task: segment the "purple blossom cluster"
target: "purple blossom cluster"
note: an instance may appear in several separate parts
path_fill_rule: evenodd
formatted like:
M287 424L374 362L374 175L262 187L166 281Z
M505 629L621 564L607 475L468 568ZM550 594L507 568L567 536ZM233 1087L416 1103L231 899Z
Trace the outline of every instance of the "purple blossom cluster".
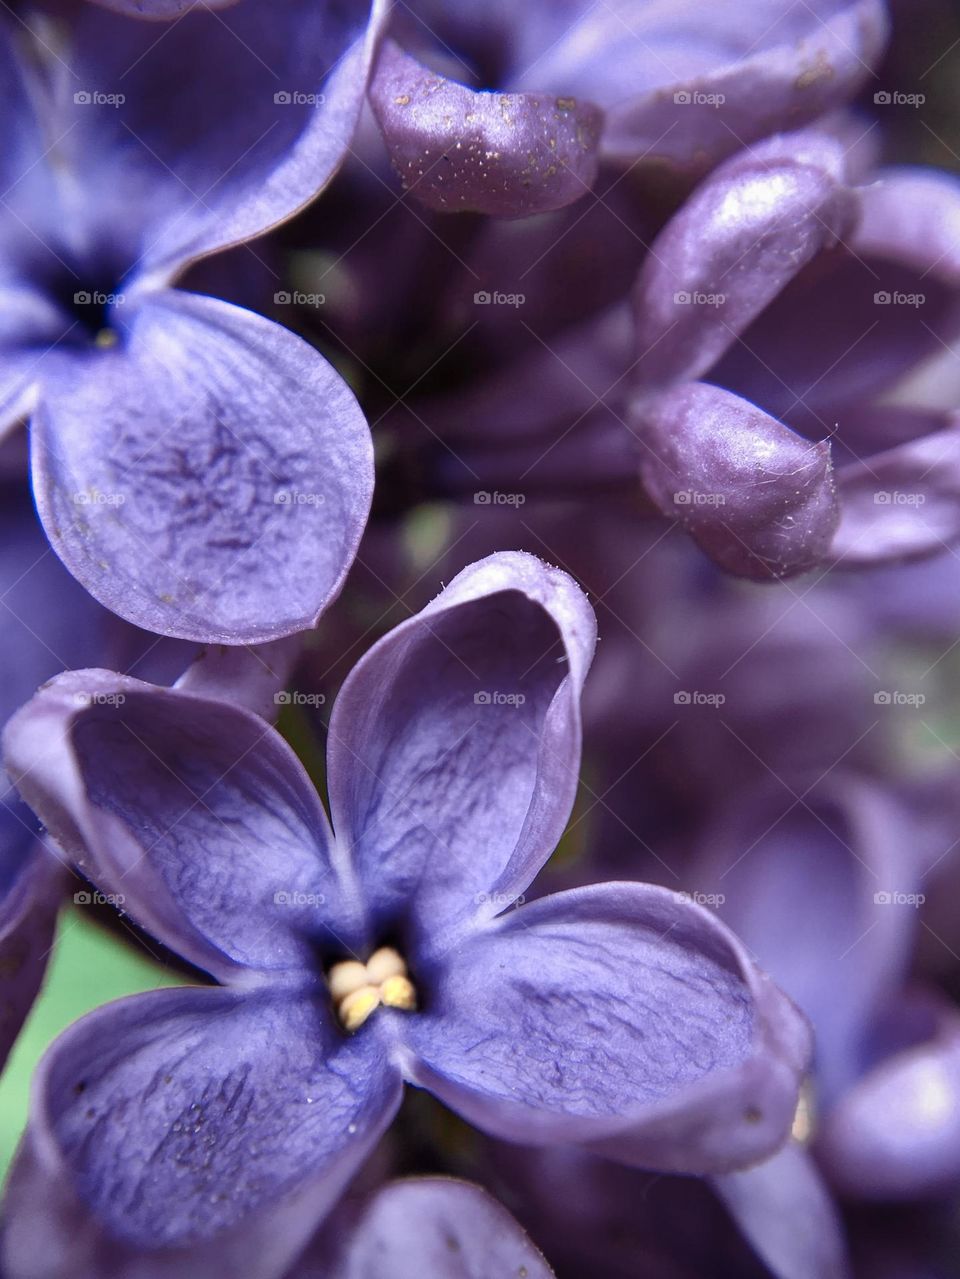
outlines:
M530 0L14 0L0 7L0 726L0 1067L23 1047L51 960L74 924L114 934L117 955L151 956L157 988L94 1008L45 1047L0 1202L0 1276L17 1279L946 1279L960 1273L960 164L960 116L947 91L960 70L960 21L948 0Z

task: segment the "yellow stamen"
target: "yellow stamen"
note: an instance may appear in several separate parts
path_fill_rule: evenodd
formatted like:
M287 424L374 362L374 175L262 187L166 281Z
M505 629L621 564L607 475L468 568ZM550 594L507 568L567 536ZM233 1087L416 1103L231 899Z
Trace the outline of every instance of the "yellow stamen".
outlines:
M381 984L379 993L381 1002L387 1006L412 1012L416 1007L416 993L412 983L405 975L397 974L390 977Z
M380 991L374 985L365 985L349 993L340 1003L338 1011L341 1022L346 1030L351 1032L356 1030L364 1023L380 1004Z

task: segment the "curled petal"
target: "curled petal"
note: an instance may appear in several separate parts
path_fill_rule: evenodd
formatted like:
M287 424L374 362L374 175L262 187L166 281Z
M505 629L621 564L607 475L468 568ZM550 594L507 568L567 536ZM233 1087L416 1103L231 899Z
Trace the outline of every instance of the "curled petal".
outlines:
M841 517L829 552L843 567L919 558L942 551L960 539L960 426L954 425L903 444L858 463L838 468L836 474Z
M347 386L317 352L285 329L248 312L208 298L171 291L157 295L134 311L124 344L87 362L72 364L47 383L33 423L33 477L40 517L57 553L90 593L113 611L153 632L206 642L241 644L270 640L310 627L339 591L352 562L367 517L373 485L372 444L362 412Z
M383 927L407 913L423 944L436 945L445 929L475 917L490 917L524 889L557 845L574 800L580 754L580 693L595 643L595 617L584 595L568 576L526 553L498 553L464 570L419 614L394 629L362 658L343 685L331 719L328 752L328 781L334 828L350 854L375 920Z
M677 380L702 377L805 265L851 229L856 207L854 195L838 182L835 172L839 145L831 138L798 134L795 158L783 155L771 145L730 161L698 188L655 241L638 278L634 294L639 360L639 384L646 387L664 387Z
M563 207L587 194L597 174L601 112L588 102L536 93L520 94L478 92L429 70L390 40L382 49L369 95L395 167L406 189L431 208L446 212L468 210L503 216L529 215Z
M819 564L827 552L839 517L829 443L806 441L750 403L714 386L690 384L672 390L635 399L632 407L633 427L641 442L640 469L647 492L664 514L678 519L713 560L732 573L761 580L795 575Z
M5 762L13 780L58 844L84 872L172 950L228 983L250 981L248 970L298 972L312 965L314 939L326 918L339 939L347 929L347 913L331 861L332 837L316 792L290 748L261 718L235 707L103 672L91 671L63 674L48 685L9 722L4 735Z
M704 1173L746 1165L775 1151L789 1131L811 1045L806 1023L789 1002L751 962L732 934L709 913L667 890L640 884L607 884L556 894L507 913L419 975L425 992L424 1012L404 1025L408 1076L491 1135L526 1144L579 1143L626 1163L668 1171Z
M12 1279L53 1279L64 1274L134 1274L141 1279L233 1273L263 1279L282 1273L378 1139L399 1104L400 1084L371 1037L345 1039L329 1024L322 1004L279 992L239 995L216 989L186 988L137 996L105 1006L76 1023L55 1042L37 1070L29 1129L12 1174L5 1208L3 1270Z

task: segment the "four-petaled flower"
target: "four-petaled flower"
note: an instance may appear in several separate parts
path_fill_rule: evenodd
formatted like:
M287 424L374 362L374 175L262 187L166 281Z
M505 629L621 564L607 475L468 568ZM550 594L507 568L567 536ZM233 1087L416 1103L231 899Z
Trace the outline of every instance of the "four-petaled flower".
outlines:
M8 1195L4 1265L14 1279L149 1254L150 1274L200 1274L214 1256L221 1273L275 1274L291 1259L395 1114L404 1082L422 1086L488 1134L531 1145L576 1144L634 1165L700 1174L749 1164L776 1149L789 1130L810 1047L807 1024L717 919L679 894L645 884L598 884L515 905L559 842L575 799L580 755L580 691L596 641L593 610L570 578L524 553L503 553L468 567L429 605L381 639L349 674L332 712L326 765L332 826L304 769L279 735L251 712L98 670L60 675L15 716L4 739L10 773L53 837L103 892L123 892L127 910L157 937L222 984L141 995L97 1011L66 1032L39 1068L33 1115Z

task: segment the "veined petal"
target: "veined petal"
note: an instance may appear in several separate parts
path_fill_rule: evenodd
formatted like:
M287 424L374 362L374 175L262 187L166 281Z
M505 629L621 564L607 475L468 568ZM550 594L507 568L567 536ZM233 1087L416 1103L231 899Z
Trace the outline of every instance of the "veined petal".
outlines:
M73 1025L49 1050L35 1075L32 1117L11 1178L5 1208L3 1267L11 1279L53 1279L64 1274L122 1273L144 1279L172 1276L200 1279L218 1270L256 1279L272 1279L290 1263L388 1124L399 1103L400 1083L372 1037L345 1039L332 1026L322 1003L275 990L241 995L218 989L183 988L137 996L105 1006Z
M328 753L331 813L338 841L347 848L375 921L385 927L407 912L422 945L435 946L446 929L474 917L489 918L523 891L556 846L568 818L576 790L580 750L579 696L595 644L595 618L585 596L567 575L526 553L498 553L465 569L420 613L395 628L364 656L344 683L331 719Z
M226 644L255 643L310 628L339 591L352 562L369 510L373 481L372 448L366 421L352 393L327 362L300 338L257 315L212 299L171 291L155 296L135 310L122 346L71 365L47 383L33 423L33 473L37 503L48 537L68 568L95 597L121 616L159 634Z
M330 944L348 945L352 920L331 861L332 837L317 794L291 749L264 721L249 711L101 671L66 673L50 683L9 722L4 735L5 762L14 783L58 843L79 868L153 934L179 954L228 983L250 981L249 969L309 977L315 968L314 942L325 937Z
M41 106L47 134L56 138L56 163L72 180L58 193L59 212L69 223L56 227L56 212L43 212L58 233L78 242L115 246L129 276L167 283L191 260L255 236L290 217L322 190L346 156L363 103L370 67L388 7L385 0L349 0L336 6L305 0L248 0L227 6L198 4L164 27L122 14L89 3L75 4L54 42L44 19L28 12L15 24L18 42L33 28L33 53L45 72ZM39 162L48 143L22 161L18 178ZM176 0L149 0L157 11L187 8Z
M744 1166L776 1151L789 1131L810 1049L809 1029L794 1007L751 962L733 935L714 916L667 890L643 884L604 884L557 894L510 912L417 975L424 992L424 1010L403 1023L408 1075L481 1129L506 1140L531 1144L581 1143L625 1163L667 1171L704 1173Z

